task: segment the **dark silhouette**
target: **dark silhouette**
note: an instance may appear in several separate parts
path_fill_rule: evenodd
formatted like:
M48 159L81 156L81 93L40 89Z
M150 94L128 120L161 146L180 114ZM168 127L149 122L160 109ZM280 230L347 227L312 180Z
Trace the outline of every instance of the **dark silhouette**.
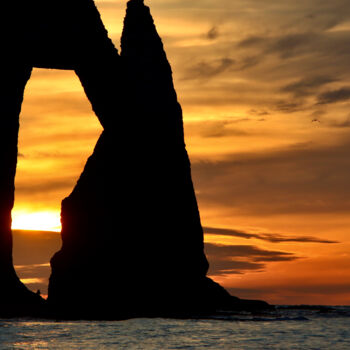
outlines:
M29 38L22 76L18 65L13 66L16 73L9 72L9 80L18 74L18 79L13 81L13 91L6 85L2 86L14 101L8 108L9 129L14 131L1 148L6 153L1 159L8 157L10 144L13 148L6 170L11 169L5 180L1 179L0 189L8 196L1 196L1 213L6 218L0 229L5 264L0 276L10 273L27 295L40 297L26 290L14 273L11 258L10 214L13 204L13 180L16 166L18 119L24 88L32 66L52 68L74 69L80 80L96 114L104 128L103 132L73 192L62 203L62 249L51 259L52 273L50 280L48 304L51 312L57 317L92 318L118 318L138 316L190 316L207 314L222 309L230 310L243 309L255 310L269 307L265 302L245 301L231 296L219 285L206 277L208 263L204 253L203 232L191 177L190 162L185 148L181 106L178 102L172 79L172 72L149 10L141 0L129 0L122 38L122 51L120 56L108 37L96 8L92 0L76 0L63 9L53 12L43 37L40 17L50 4L42 2L37 9L38 22L34 38ZM60 33L54 32L55 24L68 21ZM11 284L5 283L5 290Z
M0 95L2 112L1 118L0 159L1 168L0 175L0 315L5 316L10 316L14 314L20 315L34 312L40 306L42 299L31 292L21 283L16 274L13 266L12 257L11 211L14 204L14 181L17 159L17 146L19 122L19 118L25 85L31 74L31 67L24 65L16 65L9 63L2 72L1 77Z

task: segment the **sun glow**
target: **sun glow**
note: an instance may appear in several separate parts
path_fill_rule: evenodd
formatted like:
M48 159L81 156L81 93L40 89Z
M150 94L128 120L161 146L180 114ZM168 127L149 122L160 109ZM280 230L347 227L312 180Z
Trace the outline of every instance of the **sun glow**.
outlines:
M49 231L55 231L59 232L61 229L60 216L59 212L49 211L34 212L21 210L19 211L14 210L12 213L12 229L26 230Z

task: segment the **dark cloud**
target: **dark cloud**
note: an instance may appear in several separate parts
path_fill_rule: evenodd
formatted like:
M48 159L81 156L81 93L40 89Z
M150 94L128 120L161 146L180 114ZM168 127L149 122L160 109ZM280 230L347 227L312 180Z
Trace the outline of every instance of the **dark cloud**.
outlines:
M47 293L48 280L51 272L49 262L52 257L61 247L61 238L60 234L52 232L31 231L13 230L13 239L14 243L13 250L13 255L15 268L18 275L31 290L35 291L39 289L45 294Z
M302 214L319 213L347 213L350 209L350 189L348 176L350 172L349 141L333 146L317 148L308 144L298 144L294 147L258 154L235 154L228 156L224 159L212 161L192 161L193 176L200 204L203 203L206 207L225 208L236 212L256 215L296 213Z
M186 75L185 79L206 79L211 78L220 74L226 71L232 67L236 63L233 59L224 57L220 59L209 62L203 61L195 65L188 69Z
M293 300L296 302L296 298L304 299L302 303L306 302L313 304L322 301L323 304L334 305L339 305L339 297L346 297L344 305L348 305L349 299L350 282L348 278L348 273L350 265L350 254L331 254L327 257L312 258L296 260L293 264L293 270L290 274L286 274L283 270L277 272L274 278L256 279L248 278L247 284L242 280L237 283L231 283L228 290L234 295L249 298L260 298L264 300L278 299L278 303L286 304Z
M211 28L206 35L206 38L210 40L214 40L218 38L220 35L219 30L217 26L215 26Z
M208 274L213 276L226 275L231 274L240 275L250 271L258 272L262 272L265 268L265 264L253 262L246 261L232 260L229 258L226 260L222 260L218 259L214 256L208 256L210 264L210 268Z
M266 43L267 39L263 37L257 36L250 36L238 42L237 45L238 48L250 48L254 47L254 48L258 46L258 47L262 46Z
M219 245L207 243L206 246L206 253L210 256L214 256L218 259L235 258L245 258L255 262L287 261L294 260L296 259L293 253L290 253L278 251L271 251L262 249L255 246L247 245Z
M315 104L325 91L326 86L335 82L346 87L350 81L350 72L347 67L350 59L350 35L336 29L342 23L343 17L336 4L317 4L322 10L315 10L310 18L310 10L315 6L283 5L284 10L280 13L281 21L265 24L269 17L267 13L269 6L259 8L266 17L260 20L261 30L246 30L250 35L243 37L237 33L237 40L224 34L214 45L195 46L181 53L185 56L190 51L192 60L203 59L189 69L185 68L183 75L188 79L210 79L216 83L211 85L211 91L204 91L196 85L196 90L192 96L187 84L185 93L182 99L185 106L203 104L209 107L235 105L244 105L248 108L268 110L271 114L310 113L319 108L320 104ZM228 68L219 62L222 57L229 58L235 62ZM333 111L327 109L327 114L331 116ZM282 18L286 18L288 25L282 22ZM286 93L291 94L291 98L286 98ZM225 23L225 33L228 31ZM185 61L182 67L186 67Z
M15 265L15 269L18 275L21 279L43 278L47 279L51 272L51 268L49 262L43 264L20 265Z
M336 90L328 91L323 93L318 96L318 104L330 104L334 103L347 101L350 100L350 87L343 87L343 88Z
M304 52L308 49L310 43L313 43L318 40L318 36L314 33L299 33L295 34L291 34L275 38L269 42L266 48L266 53L275 53L279 55L282 59L286 59L294 56Z
M283 234L261 233L250 233L239 230L227 229L208 227L204 227L204 232L208 234L220 235L236 237L248 239L257 239L274 243L292 242L303 243L320 243L331 244L338 243L340 242L330 240L326 240L314 237L306 236L291 236Z
M276 103L275 108L278 111L285 113L294 113L302 110L306 107L305 106L303 101L297 101L281 100Z
M326 125L330 127L339 128L349 128L350 126L350 116L347 117L347 118L341 121L329 120L326 121Z
M327 56L333 56L337 54L349 55L350 49L346 47L342 47L343 44L349 43L350 39L348 35L341 32L309 31L303 31L301 28L299 32L289 33L284 30L276 31L273 33L266 34L265 36L256 36L252 35L241 40L236 44L237 49L254 50L262 54L277 54L280 59L285 59L301 55L306 56L302 58L308 60L308 55L313 53L314 64L322 63L317 60L321 59L320 54L327 54Z
M214 275L237 274L241 274L247 271L263 271L266 262L287 262L299 259L292 253L277 251L271 251L262 249L255 246L247 245L221 245L206 243L205 245L205 249L210 265L210 269L209 274Z
M235 136L247 136L247 132L243 130L236 127L236 125L242 123L251 121L249 118L239 118L241 119L230 120L214 121L210 121L192 122L186 123L186 133L188 132L192 135L198 135L204 138L217 138Z
M263 56L259 55L260 56L249 56L245 57L239 62L239 66L238 70L242 71L256 66L262 62L263 60Z
M278 54L280 58L284 59L292 57L303 52L307 49L309 44L315 41L318 37L315 33L309 32L304 33L286 34L275 36L268 36L264 37L260 36L251 36L244 39L237 43L237 47L247 49L260 49L262 54Z
M312 94L316 91L317 92L319 88L325 85L333 82L337 80L329 76L324 76L320 75L322 76L315 76L304 78L293 83L287 85L283 87L281 91L284 92L292 93L293 95L297 97L301 97L306 96Z
M249 112L249 114L261 117L262 116L266 116L271 114L269 112L265 110L261 110L251 109Z
M13 248L14 264L22 266L29 265L38 265L47 264L55 253L60 249L61 245L61 237L59 233L51 232L43 232L35 231L33 232L29 231L13 230L13 241L14 243Z

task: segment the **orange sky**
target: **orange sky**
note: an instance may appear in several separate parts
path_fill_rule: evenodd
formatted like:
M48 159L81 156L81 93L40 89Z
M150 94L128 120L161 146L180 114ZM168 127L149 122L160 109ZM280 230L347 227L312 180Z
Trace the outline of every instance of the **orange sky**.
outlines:
M211 265L210 274L238 297L261 298L273 303L289 303L350 304L350 246L349 231L350 187L348 183L350 164L350 69L350 7L348 0L291 2L248 0L154 0L148 1L174 71L175 84L184 112L186 142L192 163L194 181L203 224L206 232L207 251ZM18 171L16 181L16 201L13 215L15 229L59 230L60 202L72 189L102 130L73 72L40 70L36 68L27 88L21 118ZM110 35L118 48L126 1L102 0L96 2ZM32 262L33 270L42 274L23 277L33 289L45 283L49 254L39 263ZM19 258L27 245L16 246L15 241L15 261L24 270ZM54 238L46 243L52 247L60 246Z

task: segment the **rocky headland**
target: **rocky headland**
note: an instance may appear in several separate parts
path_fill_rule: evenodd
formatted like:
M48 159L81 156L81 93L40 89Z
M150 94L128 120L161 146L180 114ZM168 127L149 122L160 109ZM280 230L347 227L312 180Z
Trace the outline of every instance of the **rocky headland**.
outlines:
M22 301L49 316L58 318L115 319L144 316L187 317L210 314L224 310L228 311L241 310L255 311L271 308L266 302L243 300L232 296L219 285L207 277L208 263L204 251L203 232L191 175L190 161L185 147L182 112L173 83L171 68L148 7L140 0L129 0L122 34L120 55L110 40L92 0L75 1L72 10L67 6L67 28L75 38L81 39L69 56L69 47L60 42L59 56L54 55L58 47L50 47L45 56L23 56L23 67L16 65L9 75L13 85L1 87L3 94L8 94L5 117L7 139L1 140L0 159L8 171L0 174L0 277L3 285L0 295L0 317L9 294L13 296L14 304L21 305ZM74 69L104 130L73 191L62 203L62 249L51 259L52 273L50 279L48 300L44 301L21 284L14 271L12 262L11 223L17 150L18 121L25 85L32 67ZM82 26L69 26L70 20L78 19ZM35 39L40 51L46 51ZM64 17L66 13L58 11L59 15Z

